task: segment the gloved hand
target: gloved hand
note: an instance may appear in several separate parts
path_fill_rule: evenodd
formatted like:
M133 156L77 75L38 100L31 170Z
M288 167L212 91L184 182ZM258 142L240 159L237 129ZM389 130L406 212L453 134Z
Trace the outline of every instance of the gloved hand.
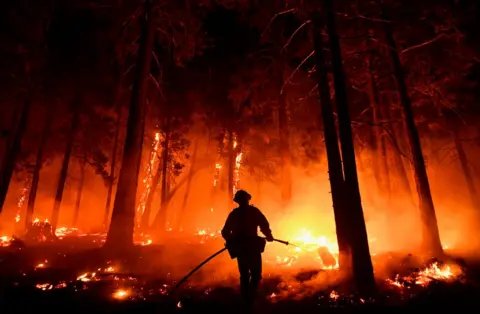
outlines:
M270 234L266 236L266 240L269 242L273 242L274 240L273 236L274 235Z

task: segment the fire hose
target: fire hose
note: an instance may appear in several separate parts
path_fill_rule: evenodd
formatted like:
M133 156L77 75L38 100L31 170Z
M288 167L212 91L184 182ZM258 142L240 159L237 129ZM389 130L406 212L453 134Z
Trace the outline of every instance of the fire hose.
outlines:
M202 267L217 256L227 250L227 247L224 247L206 259L197 266L179 281L172 289L169 293L169 295L171 295L191 276ZM289 245L297 247L299 247L293 244L292 244L287 241L277 239L273 239L274 242L277 242L288 246Z

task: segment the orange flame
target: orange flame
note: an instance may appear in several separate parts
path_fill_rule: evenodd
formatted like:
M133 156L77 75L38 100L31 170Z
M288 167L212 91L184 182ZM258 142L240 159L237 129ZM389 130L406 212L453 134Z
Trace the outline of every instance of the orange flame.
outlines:
M158 167L158 153L160 146L161 141L160 140L160 134L158 131L155 135L154 140L152 144L152 148L148 164L147 166L145 178L143 180L145 187L144 191L141 197L139 204L137 208L137 226L139 226L141 218L145 210L146 204L147 199L150 193L155 193L152 190L152 180L157 167Z

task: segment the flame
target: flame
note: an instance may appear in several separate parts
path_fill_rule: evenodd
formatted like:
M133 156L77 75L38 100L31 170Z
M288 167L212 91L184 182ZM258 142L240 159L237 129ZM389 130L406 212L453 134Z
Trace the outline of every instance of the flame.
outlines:
M402 288L414 285L426 287L433 281L452 281L457 279L462 274L462 270L458 265L452 264L448 264L440 265L438 262L434 262L429 266L424 269L406 276L401 276L397 274L394 279L387 279L387 283L393 286L397 287Z
M239 152L236 157L235 160L234 178L233 193L234 194L235 194L239 187L240 177L240 170L243 153L241 152Z
M30 188L31 183L29 177L27 177L26 181L25 179L25 184L21 191L20 196L17 203L17 213L15 217L15 222L18 223L20 222L21 218L21 211L27 197L28 192Z
M142 217L145 210L146 204L147 199L150 193L155 193L152 190L152 181L154 173L159 165L158 159L158 155L161 142L160 139L160 134L158 131L154 136L154 140L152 144L152 149L150 155L149 161L147 165L146 174L143 180L145 187L144 191L140 199L139 204L137 208L137 226L139 226Z
M220 173L222 167L218 162L215 166L215 171L214 175L213 186L216 187L219 179Z

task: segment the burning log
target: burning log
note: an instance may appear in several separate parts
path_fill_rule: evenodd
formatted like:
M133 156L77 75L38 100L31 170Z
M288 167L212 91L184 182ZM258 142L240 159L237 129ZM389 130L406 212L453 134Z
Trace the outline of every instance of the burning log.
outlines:
M35 243L48 242L52 242L58 240L54 232L52 225L47 221L35 221L27 230L24 238L26 242Z

